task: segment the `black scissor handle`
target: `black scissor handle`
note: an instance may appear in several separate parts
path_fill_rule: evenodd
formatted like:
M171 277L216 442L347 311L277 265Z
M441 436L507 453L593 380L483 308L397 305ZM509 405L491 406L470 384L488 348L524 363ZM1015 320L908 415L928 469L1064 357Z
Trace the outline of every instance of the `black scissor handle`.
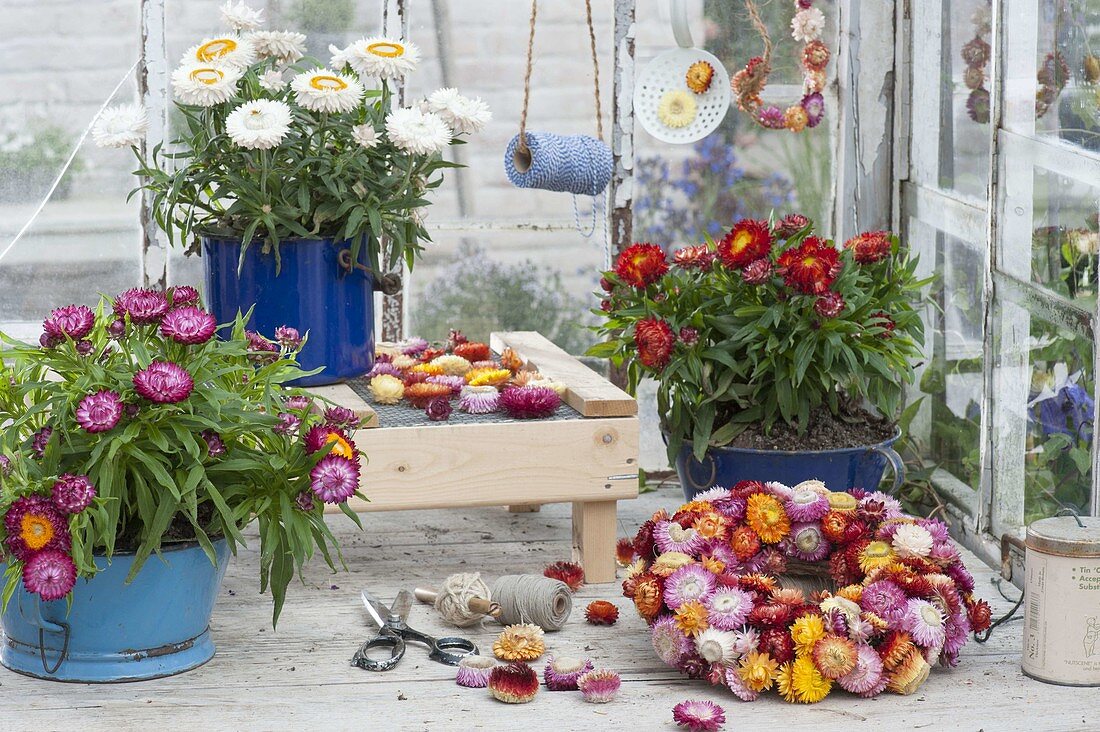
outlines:
M458 637L445 637L432 640L429 659L448 665L457 666L463 658L473 655L478 655L479 651L477 646L469 639Z
M351 661L352 665L364 669L378 672L387 671L393 669L404 655L406 648L404 639L399 635L388 633L382 633L362 644L356 652ZM391 657L379 660L370 658L367 652L379 648L391 648Z

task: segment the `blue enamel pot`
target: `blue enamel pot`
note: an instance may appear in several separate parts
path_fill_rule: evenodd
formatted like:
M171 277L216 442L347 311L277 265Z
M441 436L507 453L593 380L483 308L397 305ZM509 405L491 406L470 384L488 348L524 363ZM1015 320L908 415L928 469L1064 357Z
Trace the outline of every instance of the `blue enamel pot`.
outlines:
M59 681L100 683L145 680L177 674L202 665L213 657L215 648L208 628L230 553L226 540L215 541L216 567L196 543L164 547L161 557L151 556L131 583L125 582L135 557L131 554L114 554L109 565L105 557L95 557L100 570L92 579L77 579L70 610L65 600L46 602L18 587L2 616L4 643L0 653L0 662L10 670L30 676Z
M278 326L291 326L308 335L308 341L299 356L299 362L305 371L324 367L322 372L296 381L297 386L314 386L341 382L366 374L373 366L375 337L374 322L374 278L367 266L350 262L350 241L329 239L285 239L280 246L281 266L277 275L274 254L264 254L258 242L248 248L241 263L240 240L204 237L202 241L206 305L219 323L231 322L238 314L254 306L249 328L271 339Z
M889 439L875 445L840 449L812 451L788 451L747 449L731 447L711 447L701 461L694 458L690 444L685 444L677 457L675 466L687 501L691 501L696 494L715 486L729 487L742 480L775 481L790 486L809 479L821 480L830 490L839 491L860 488L873 491L879 488L887 465L892 466L894 478L890 493L896 493L904 483L905 470L903 461L892 445L900 438L900 429Z

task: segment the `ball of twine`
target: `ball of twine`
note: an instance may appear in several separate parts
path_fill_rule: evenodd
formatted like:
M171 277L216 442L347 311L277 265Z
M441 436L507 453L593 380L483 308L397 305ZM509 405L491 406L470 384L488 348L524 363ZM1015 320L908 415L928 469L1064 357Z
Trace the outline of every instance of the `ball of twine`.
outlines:
M548 631L558 631L564 626L572 610L572 592L564 582L539 575L503 575L493 584L492 597L502 608L501 622L508 624L531 623L539 626Z
M434 607L446 621L458 627L469 627L480 623L485 616L469 609L469 600L479 598L487 600L491 598L490 588L481 578L479 573L459 573L448 577L439 591L434 603Z
M572 610L572 593L564 582L539 575L509 575L498 578L491 590L478 573L459 573L448 577L438 592L434 606L444 620L458 627L469 627L480 623L485 616L469 609L469 601L474 598L496 601L501 607L500 622L506 625L530 623L549 631L560 630L565 624Z

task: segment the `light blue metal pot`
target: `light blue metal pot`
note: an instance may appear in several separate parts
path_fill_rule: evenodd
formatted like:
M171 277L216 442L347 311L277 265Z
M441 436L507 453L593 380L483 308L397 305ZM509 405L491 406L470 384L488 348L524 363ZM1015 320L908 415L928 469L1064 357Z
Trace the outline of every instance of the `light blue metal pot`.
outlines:
M115 682L144 680L172 675L198 667L213 657L215 650L209 631L209 622L229 558L229 546L224 539L215 543L216 567L196 543L165 547L162 558L151 556L131 583L124 582L134 560L133 554L115 554L109 565L105 557L95 557L100 571L92 580L78 579L70 610L65 600L46 602L19 587L2 616L3 638L0 661L8 669L37 678L76 682Z

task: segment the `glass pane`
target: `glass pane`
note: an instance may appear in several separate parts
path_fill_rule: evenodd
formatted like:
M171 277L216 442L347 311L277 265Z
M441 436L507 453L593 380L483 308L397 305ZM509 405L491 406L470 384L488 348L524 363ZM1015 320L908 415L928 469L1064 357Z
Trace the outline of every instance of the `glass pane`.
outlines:
M416 265L410 280L406 304L409 317L409 333L432 340L445 339L450 327L461 329L470 339L487 340L492 330L537 330L572 354L582 354L596 337L585 327L596 320L588 311L595 303L592 293L597 287L604 254L597 240L587 240L573 232L480 232L476 234L450 230L433 232L433 241L424 259Z
M1037 167L1034 173L1034 199L1032 243L1032 278L1050 289L1078 302L1085 309L1092 312L1095 307L1097 284L1097 270L1100 263L1100 235L1098 231L1097 214L1100 203L1100 187L1091 186L1079 180Z
M121 81L115 102L132 102L136 92L132 65L139 54L138 8L136 3L119 4L108 13L94 3L44 6L13 0L0 0L0 15L4 20L6 52L0 86L0 323L19 321L40 322L48 309L73 302L92 304L100 292L115 291L138 283L139 242L136 205L125 200L134 183L128 174L134 162L128 151L98 149L89 137L82 145L79 140L99 108ZM39 215L14 244L76 149L73 161Z
M1093 151L1100 151L1100 7L1096 0L1006 0L1006 25L1009 56L1006 60L1006 118L1009 128L1024 134L1036 133Z
M980 477L979 455L981 436L981 401L983 382L983 301L981 284L986 266L985 249L914 220L909 227L910 244L920 253L922 264L927 256L933 258L933 270L939 275L930 294L932 304L926 310L927 335L930 341L926 346L927 360L919 379L919 394L924 396L928 411L926 417L927 457L971 489L978 490Z
M994 381L994 532L1016 528L1069 507L1083 514L1090 511L1094 381L1093 340L1077 331L1080 325L1073 317L1064 318L1021 293L1008 293L1008 299L997 301L996 314Z
M989 120L991 12L989 0L930 0L914 4L913 15L912 165L914 178L925 185L958 192L972 198L986 199L992 138Z
M720 235L738 218L800 211L813 218L827 235L831 225L832 166L830 129L838 106L830 84L825 93L825 120L817 126L799 133L761 128L732 105L719 129L696 144L675 146L660 143L636 126L635 239L649 240L671 248L699 242L703 234ZM731 76L762 51L761 41L751 26L743 4L709 0L693 5L698 11L690 16L694 40L719 58ZM762 3L760 12L776 48L764 101L782 108L798 103L802 96L802 76L798 62L802 46L790 37L792 9L789 3ZM638 0L638 68L674 44L664 0ZM826 16L822 40L835 53L838 9L835 2L814 3ZM830 80L836 75L832 60L825 73Z

